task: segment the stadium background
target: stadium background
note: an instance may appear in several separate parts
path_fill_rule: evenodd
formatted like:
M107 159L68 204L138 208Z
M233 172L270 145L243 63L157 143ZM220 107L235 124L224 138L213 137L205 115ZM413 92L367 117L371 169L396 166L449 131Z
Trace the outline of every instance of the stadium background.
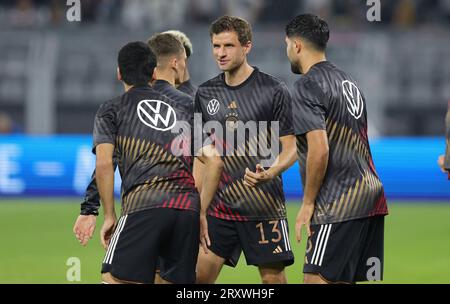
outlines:
M246 18L252 23L254 34L253 49L249 56L249 62L282 79L290 86L295 80L285 55L284 25L291 17L304 12L316 13L327 20L332 30L327 58L349 72L357 79L367 98L370 140L375 163L386 190L390 211L386 225L385 260L385 283L450 283L450 183L437 167L436 158L445 151L444 119L450 97L450 2L446 0L381 0L381 22L368 22L366 1L298 0L155 0L147 1L135 0L81 1L81 22L68 22L66 18L66 1L34 0L1 0L0 8L0 283L67 283L67 259L77 256L81 262L81 283L96 283L103 253L97 236L102 217L98 221L95 237L86 248L81 247L71 232L87 182L94 167L94 159L90 151L92 124L96 110L101 103L121 93L121 84L115 79L116 53L122 45L131 40L144 40L156 32L171 29L181 29L191 38L195 49L189 63L192 81L197 85L219 73L211 54L207 25L217 17L226 13ZM285 190L289 199L288 210L291 232L302 192L297 164L284 174ZM245 266L243 255L237 269L225 268L218 281L224 283L258 283L259 279L256 268ZM293 245L297 262L286 270L291 283L300 283L305 242L299 245Z

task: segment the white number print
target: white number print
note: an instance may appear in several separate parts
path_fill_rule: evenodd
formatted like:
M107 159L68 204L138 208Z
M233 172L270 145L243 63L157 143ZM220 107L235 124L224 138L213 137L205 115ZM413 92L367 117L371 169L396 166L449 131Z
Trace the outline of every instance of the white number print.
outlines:
M354 83L347 80L344 80L342 83L343 94L347 102L347 108L349 112L355 119L359 119L361 116L363 112L364 105L361 94L358 88Z

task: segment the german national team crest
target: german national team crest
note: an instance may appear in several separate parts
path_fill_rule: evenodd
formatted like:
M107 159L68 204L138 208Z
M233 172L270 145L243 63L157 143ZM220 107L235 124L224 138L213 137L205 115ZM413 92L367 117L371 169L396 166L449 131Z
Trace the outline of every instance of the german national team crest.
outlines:
M239 121L238 114L236 113L230 113L226 115L226 119L225 123L226 127L229 131L233 131L236 130L238 121Z
M344 80L342 83L343 94L347 102L347 108L349 112L355 119L359 119L361 116L363 112L363 106L364 106L362 97L360 92L358 88L354 83L347 80Z
M209 115L214 115L219 111L220 105L219 101L217 99L213 99L209 101L207 107L207 111Z

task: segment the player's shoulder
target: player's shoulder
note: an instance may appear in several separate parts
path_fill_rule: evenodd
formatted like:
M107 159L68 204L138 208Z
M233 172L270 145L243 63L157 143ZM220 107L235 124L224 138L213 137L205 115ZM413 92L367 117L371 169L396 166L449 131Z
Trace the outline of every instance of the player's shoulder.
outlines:
M310 76L309 73L305 75L301 75L298 80L295 81L293 86L294 88L294 92L303 95L309 92L316 93L321 92L322 90L318 82L315 78Z
M314 65L306 75L310 79L315 81L320 87L325 88L330 85L336 82L340 82L345 79L350 80L354 80L350 75L333 63L329 61L324 61L318 63Z
M257 75L257 76L264 86L277 88L280 87L286 87L286 85L284 81L279 78L268 73L262 71L255 67Z
M100 105L98 109L97 114L101 114L107 112L115 111L119 108L122 101L122 96L124 95L120 95L107 100L101 104Z
M264 96L271 97L277 94L281 94L285 96L288 95L290 96L290 92L285 82L279 78L268 73L260 70L259 68L254 66L253 68L255 69L253 73L254 80L249 85L250 89L258 91L263 92Z
M164 102L170 106L178 113L184 113L188 115L192 114L193 112L193 98L186 94L181 92L176 89L172 87L173 89L170 93L166 94L160 93L160 98L158 99Z
M223 73L220 74L200 84L197 91L206 90L212 87L216 87L224 85L223 84Z

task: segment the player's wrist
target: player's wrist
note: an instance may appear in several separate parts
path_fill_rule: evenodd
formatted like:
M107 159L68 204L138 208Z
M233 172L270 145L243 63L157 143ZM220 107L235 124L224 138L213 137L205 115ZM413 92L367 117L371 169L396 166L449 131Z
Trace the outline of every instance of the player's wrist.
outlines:
M304 198L302 204L303 205L307 206L311 207L309 206L314 206L315 203L314 200L308 198Z
M104 213L104 218L107 219L116 219L116 215L115 210L110 210L106 211L106 209Z

